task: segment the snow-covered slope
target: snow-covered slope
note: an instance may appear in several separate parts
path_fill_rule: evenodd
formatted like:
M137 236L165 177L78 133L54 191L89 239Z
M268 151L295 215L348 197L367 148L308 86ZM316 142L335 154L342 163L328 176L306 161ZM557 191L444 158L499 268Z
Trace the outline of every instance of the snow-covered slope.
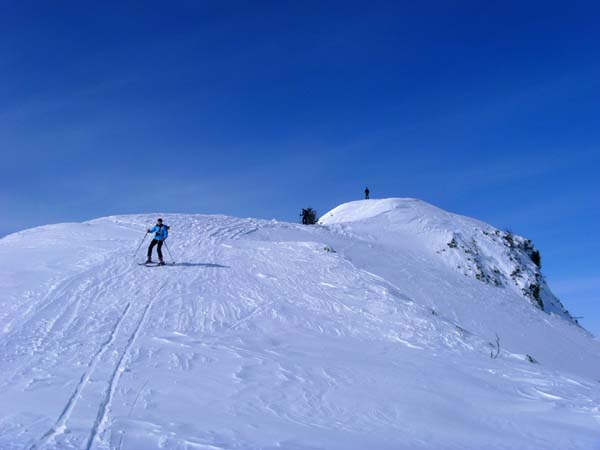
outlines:
M321 218L322 225L311 226L219 216L163 215L172 229L168 244L177 264L158 268L138 266L132 256L146 227L157 217L148 215L108 217L85 223L46 226L10 235L0 240L0 272L0 449L89 449L470 449L489 448L549 449L588 449L600 446L600 343L572 320L545 284L525 239L500 233L490 226L409 198L343 204ZM527 288L537 279L541 305ZM497 338L501 348L497 358L490 358Z
M362 236L369 235L375 240L384 242L387 248L405 249L409 243L416 244L417 250L438 254L449 267L454 268L466 276L474 277L483 282L497 286L505 286L521 294L537 307L545 311L560 315L570 320L574 320L548 287L540 271L540 254L529 240L495 228L487 224L470 218L449 213L424 202L414 199L389 198L381 200L357 201L344 204L327 213L321 220L321 224L334 225L353 223L355 228L360 230Z

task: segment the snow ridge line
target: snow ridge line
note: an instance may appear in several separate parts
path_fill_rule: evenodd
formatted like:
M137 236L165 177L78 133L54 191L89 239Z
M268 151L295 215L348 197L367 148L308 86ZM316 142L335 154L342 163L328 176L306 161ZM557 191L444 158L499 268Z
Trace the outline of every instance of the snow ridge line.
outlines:
M56 421L53 427L48 430L39 440L37 443L29 447L29 450L35 450L48 443L53 438L63 433L66 422L69 418L72 411L80 397L83 390L88 383L92 374L96 367L98 362L106 351L114 341L120 329L122 323L130 308L130 303L127 304L110 333L108 338L103 342L90 361L86 370L81 377L73 393L69 398L65 406Z
M128 339L127 344L118 361L111 375L108 388L106 394L99 407L96 419L91 429L85 449L90 450L99 434L105 430L106 417L107 411L111 403L121 375L124 370L123 363L131 348L137 339L145 322L148 312L151 308L158 294L166 283L157 290L157 293L151 301L146 304L139 320L133 332Z

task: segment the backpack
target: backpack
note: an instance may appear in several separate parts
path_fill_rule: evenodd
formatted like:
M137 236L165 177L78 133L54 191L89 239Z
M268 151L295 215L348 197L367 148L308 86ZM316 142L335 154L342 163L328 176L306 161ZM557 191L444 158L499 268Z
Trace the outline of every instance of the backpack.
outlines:
M161 225L160 224L159 229L155 234L155 238L160 238L165 241L168 236L168 231L170 228L169 226L165 225Z

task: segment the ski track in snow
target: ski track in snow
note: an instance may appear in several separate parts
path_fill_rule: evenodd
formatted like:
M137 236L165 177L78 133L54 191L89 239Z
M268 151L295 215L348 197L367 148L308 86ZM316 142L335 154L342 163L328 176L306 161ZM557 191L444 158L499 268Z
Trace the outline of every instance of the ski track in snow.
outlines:
M127 303L122 313L118 318L114 326L110 331L108 337L100 346L93 356L87 368L53 427L44 435L38 443L30 447L31 449L44 448L49 445L55 445L59 448L63 445L71 445L67 443L56 444L56 438L69 432L69 420L78 403L84 400L89 403L94 403L91 399L87 398L85 390L95 372L97 365L108 350L118 351L115 341L119 340L122 323L131 315L137 315L131 311L131 303ZM97 416L91 428L89 437L85 448L90 449L97 437L107 426L106 414L119 379L127 355L139 335L148 312L154 300L164 286L163 284L154 294L151 301L144 306L136 326L130 334L124 349L120 352L120 356L110 377L106 382L107 388L101 399L95 402L99 404ZM65 330L69 328L79 311L82 300L79 296L73 304L69 304L73 312L64 327L58 328L54 326L59 317L66 315L66 308L62 310L56 320L51 322L46 337L57 332L59 341L64 336ZM103 289L115 289L114 280L125 278L132 271L124 270L118 275L114 275L105 282L100 284ZM99 299L100 288L92 297L95 302ZM96 392L94 396L100 396Z
M121 355L110 378L106 395L101 402L97 417L91 430L90 436L86 446L86 450L91 449L97 436L103 432L107 427L107 420L106 413L109 408L121 375L124 369L123 364L124 360L137 338L146 319L148 311L152 308L153 301L150 301L144 308L138 323L128 340L127 345Z
M65 270L31 295L21 314L6 318L0 338L0 403L12 400L15 413L0 408L0 449L275 449L413 449L544 448L584 449L595 441L600 420L600 392L598 382L588 376L600 360L598 346L574 326L535 310L512 294L447 274L448 268L415 249L412 242L401 251L378 244L378 229L361 230L349 225L308 227L221 216L166 216L172 227L169 245L179 265L148 269L131 260L130 247L136 245L151 216L126 216L92 221L93 237L116 225L130 238L107 245L102 258ZM493 360L488 356L495 331L502 337L500 358ZM539 365L526 362L526 350L540 360ZM28 403L40 399L40 411Z
M130 303L128 303L111 331L107 340L102 344L89 363L88 368L84 373L67 403L57 420L55 424L41 439L37 444L33 445L30 449L40 448L55 440L58 435L64 433L67 428L67 422L77 401L81 399L83 389L89 383L90 377L96 367L99 360L105 352L108 347L112 344L119 331L122 322L128 312L130 307Z
M129 353L140 333L155 299L166 285L166 281L161 287L156 290L152 300L144 306L136 326L130 334L110 376L103 382L108 386L99 393L87 394L86 389L95 373L100 360L110 351L117 351L123 322L134 314L131 302L127 304L111 329L106 340L102 343L94 354L55 423L39 440L28 448L32 449L55 448L82 448L91 449L102 439L102 435L110 425L108 413ZM19 332L35 322L42 322L42 329L36 328L41 334L37 340L32 353L40 353L47 349L44 343L62 339L78 317L83 303L87 304L101 300L102 295L111 290L115 291L131 282L130 275L137 269L128 262L109 269L110 275L94 266L82 273L71 276L68 280L55 286L41 301L37 308L31 307L20 324L11 323L11 335L19 336ZM70 437L71 431L69 425L69 421L78 404L84 401L98 404L97 413L84 446L81 442L81 435L74 439ZM209 227L206 232L212 245L218 240L231 239L253 232L255 228L243 224L230 227ZM258 307L252 313L238 321L232 328L242 323L257 313L263 307ZM192 311L186 313L188 322L196 313L194 303L192 303ZM206 236L200 241L191 245L206 244ZM180 318L177 329L182 328L184 319ZM56 441L63 436L69 436L67 440L60 442ZM45 317L51 312L50 318L39 320L40 316ZM95 401L87 397L98 397ZM177 287L177 279L172 283ZM135 286L127 286L129 291ZM10 334L5 342L10 342ZM135 297L142 296L140 291Z

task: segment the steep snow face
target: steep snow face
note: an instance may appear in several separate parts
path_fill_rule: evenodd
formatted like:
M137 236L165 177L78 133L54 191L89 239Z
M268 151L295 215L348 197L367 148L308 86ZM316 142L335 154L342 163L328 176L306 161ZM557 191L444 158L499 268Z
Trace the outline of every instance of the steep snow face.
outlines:
M458 249L487 225L455 216L418 201L393 199L361 206L361 215L352 204L340 206L347 219L311 226L219 216L162 215L172 228L167 244L177 263L163 267L139 267L146 244L134 260L133 254L154 215L108 217L81 224L60 224L25 231L0 239L0 258L11 263L0 266L0 449L346 449L547 449L589 449L598 444L600 416L600 347L598 341L560 314L542 312L506 281L502 286L482 281L455 267L453 257L463 261ZM487 258L491 250L478 241L481 259ZM488 244L495 250L505 245L498 239ZM457 248L447 246L454 236Z
M421 201L414 199L391 198L391 199L357 201L344 204L325 214L320 220L321 224L356 230L357 236L385 243L387 247L422 253L433 260L438 259L462 274L500 288L509 288L520 294L535 306L547 312L559 315L568 320L575 321L558 299L553 295L540 271L539 253L528 239L502 231L480 221L447 212Z

